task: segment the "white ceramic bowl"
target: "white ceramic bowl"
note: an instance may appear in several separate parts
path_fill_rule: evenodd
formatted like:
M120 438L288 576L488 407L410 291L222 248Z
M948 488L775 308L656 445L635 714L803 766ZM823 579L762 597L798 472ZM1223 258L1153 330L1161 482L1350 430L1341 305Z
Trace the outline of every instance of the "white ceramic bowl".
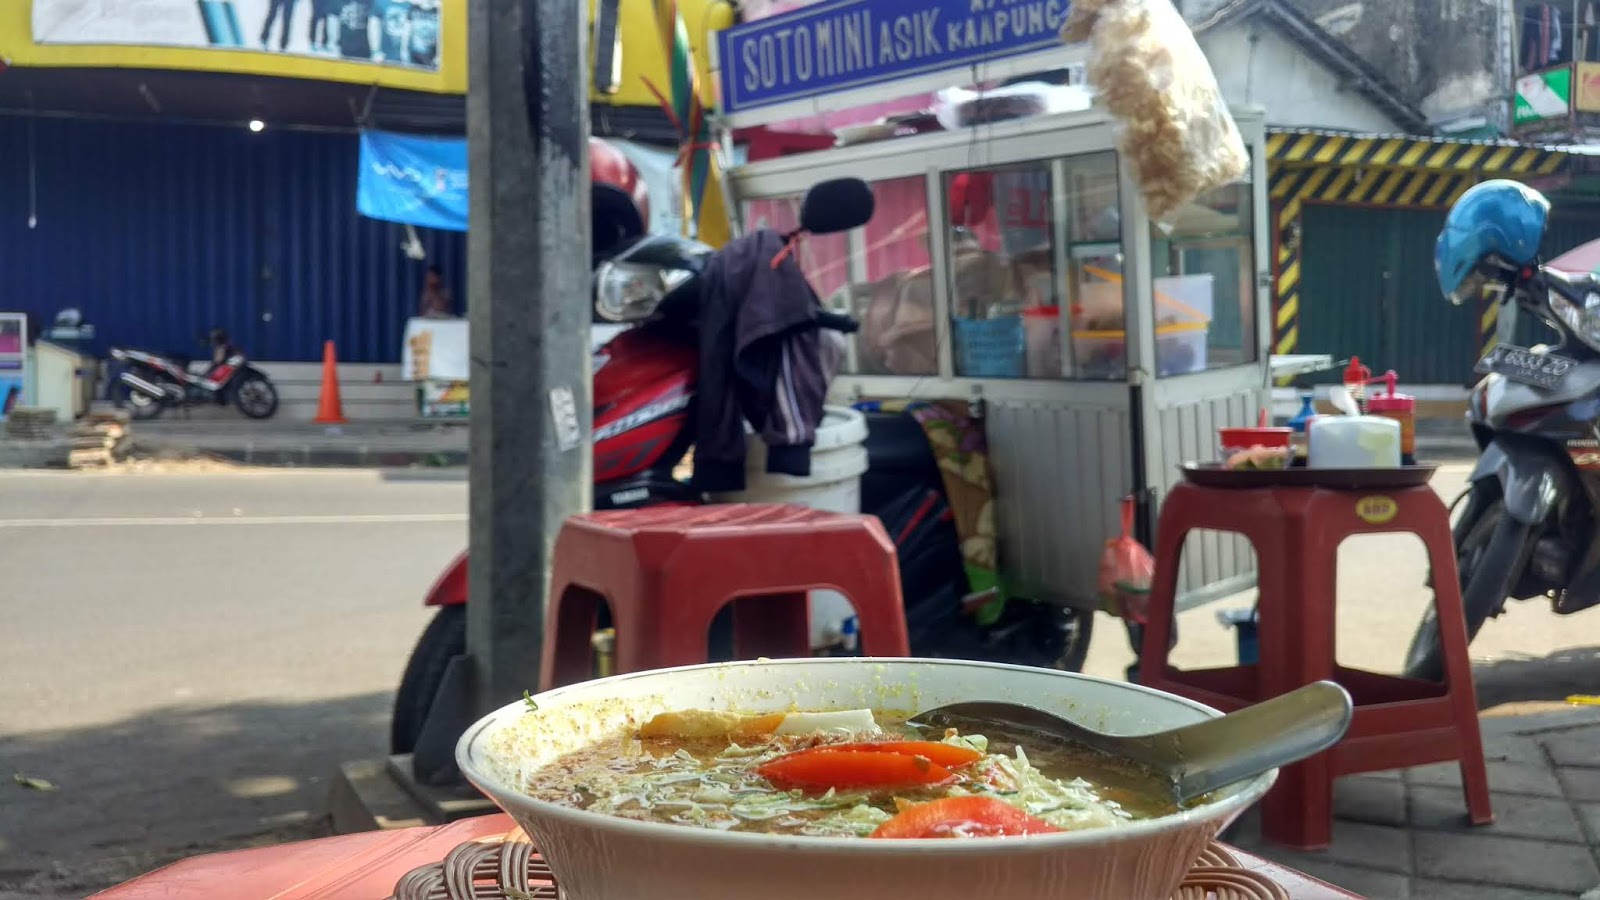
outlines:
M909 713L953 702L987 700L1027 703L1111 733L1136 734L1158 731L1218 716L1219 712L1184 699L1136 686L1055 671L963 661L838 658L740 662L636 673L573 685L536 696L537 711L519 700L478 721L461 739L456 753L462 772L527 830L561 883L567 900L883 900L888 897L956 900L1168 900L1203 846L1272 785L1276 770L1222 792L1220 799L1199 808L1118 828L1026 837L920 841L817 838L734 833L621 819L534 800L516 789L526 774L559 756L673 709L704 708L757 712L861 708Z

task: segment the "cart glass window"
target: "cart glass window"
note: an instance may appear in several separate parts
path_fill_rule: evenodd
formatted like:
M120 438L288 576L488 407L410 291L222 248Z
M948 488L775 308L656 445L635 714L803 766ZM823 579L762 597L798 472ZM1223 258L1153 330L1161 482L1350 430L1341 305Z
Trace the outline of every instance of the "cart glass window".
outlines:
M1251 185L1238 183L1210 192L1179 210L1169 227L1151 226L1153 296L1158 375L1165 377L1256 362L1257 356L1254 262L1254 232Z
M851 338L843 371L854 374L926 376L938 373L938 354L928 240L926 180L920 175L873 182L875 209L873 218L861 229L848 234L805 237L799 244L801 266L826 308L854 316L862 327ZM794 228L802 199L798 196L752 200L746 205L746 223L749 228L769 227L782 231Z
M795 252L803 272L826 306L830 295L848 286L850 278L849 265L849 234L830 234L826 235L808 235L798 243ZM746 203L744 222L747 231L767 229L785 233L795 230L798 226L802 195L754 199Z
M939 365L933 282L930 265L926 179L918 175L874 182L875 210L872 220L862 229L862 258L858 265L860 278L849 295L847 310L861 322L851 371L862 374L925 376L937 374Z
M990 378L1122 378L1125 372L1120 342L1123 331L1120 234L1116 160L1110 152L1068 159L953 172L945 176L944 191L950 214L949 266L954 372L960 376ZM1063 309L1071 329L1070 341L1063 338Z

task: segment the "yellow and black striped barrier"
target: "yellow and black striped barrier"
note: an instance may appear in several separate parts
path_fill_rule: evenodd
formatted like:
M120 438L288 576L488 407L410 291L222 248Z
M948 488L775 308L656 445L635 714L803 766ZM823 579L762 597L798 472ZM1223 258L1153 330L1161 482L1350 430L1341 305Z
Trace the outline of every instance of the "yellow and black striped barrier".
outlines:
M1267 138L1270 177L1269 194L1274 239L1273 352L1281 355L1295 352L1298 345L1302 263L1301 214L1306 203L1389 209L1445 209L1473 185L1486 178L1537 179L1559 174L1570 157L1563 149L1498 141L1464 141L1406 135L1359 135L1304 129L1270 129ZM1483 352L1491 350L1498 331L1498 304L1490 302L1483 309L1480 324Z
M1486 285L1480 295L1480 343L1479 360L1486 358L1491 354L1498 343L1499 335L1499 317L1501 306L1501 293L1499 287Z
M1535 177L1555 175L1566 161L1567 153L1559 148L1490 141L1463 141L1407 135L1354 135L1304 129L1273 130L1267 137L1268 157L1274 163L1295 166L1339 168L1379 168L1412 172L1493 174L1511 177Z

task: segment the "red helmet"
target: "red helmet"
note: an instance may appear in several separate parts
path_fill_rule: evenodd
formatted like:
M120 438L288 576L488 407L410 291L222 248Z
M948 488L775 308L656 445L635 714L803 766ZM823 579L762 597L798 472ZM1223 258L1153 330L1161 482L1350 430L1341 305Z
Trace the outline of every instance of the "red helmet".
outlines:
M613 248L619 242L637 237L645 233L649 217L649 201L646 183L638 170L626 156L613 145L601 139L590 137L589 144L591 175L591 192L594 252L601 253Z

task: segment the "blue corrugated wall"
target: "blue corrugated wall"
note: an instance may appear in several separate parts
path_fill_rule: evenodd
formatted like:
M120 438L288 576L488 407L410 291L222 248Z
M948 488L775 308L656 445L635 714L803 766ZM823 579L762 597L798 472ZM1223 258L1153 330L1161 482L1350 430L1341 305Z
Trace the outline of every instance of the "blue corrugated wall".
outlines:
M341 362L398 362L404 322L416 310L425 266L437 263L451 282L459 311L465 312L465 235L418 230L429 256L426 262L410 261L401 250L404 226L367 219L356 213L357 141L355 135L274 130L253 134L243 128L192 124L113 122L0 116L0 310L29 312L37 330L65 306L78 307L97 328L100 349L113 343L197 353L196 334L214 325L226 328L249 353L260 360L320 360L324 339L336 340ZM37 226L28 228L30 176L36 188Z

